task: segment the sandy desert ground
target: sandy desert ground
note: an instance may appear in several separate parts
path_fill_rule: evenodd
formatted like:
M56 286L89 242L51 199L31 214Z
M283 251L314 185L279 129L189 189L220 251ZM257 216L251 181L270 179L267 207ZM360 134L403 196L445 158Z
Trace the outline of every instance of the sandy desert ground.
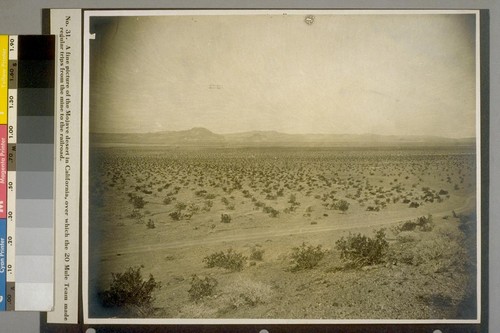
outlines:
M468 319L476 317L476 170L474 149L461 147L391 148L208 148L123 147L94 149L91 154L90 175L90 266L89 277L91 317L137 317L145 314L127 309L103 307L98 294L110 287L113 273L123 272L129 267L143 266L142 273L161 283L161 289L154 291L154 301L146 316L164 318L385 319ZM342 258L338 240L364 235L372 240L381 228L387 245L379 261L357 265ZM210 267L208 258L217 253L241 259L241 266L234 268ZM313 267L299 267L295 256L301 248L317 254ZM197 294L193 291L193 284L203 285L205 289Z

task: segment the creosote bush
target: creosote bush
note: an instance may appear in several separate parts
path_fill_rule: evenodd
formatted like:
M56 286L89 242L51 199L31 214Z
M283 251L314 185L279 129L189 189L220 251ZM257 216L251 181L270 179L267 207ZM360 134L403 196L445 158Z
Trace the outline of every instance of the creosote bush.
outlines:
M140 209L144 207L146 203L146 202L143 197L137 196L135 196L130 199L131 200L133 205L135 209Z
M148 229L153 229L155 228L155 224L153 220L151 219L149 219L146 225Z
M315 246L308 244L304 242L301 246L292 248L291 263L292 264L291 271L297 271L301 270L310 269L318 265L318 264L324 256L326 251L322 250L322 245Z
M346 200L340 200L335 204L334 209L339 210L342 212L346 212L348 209L350 205Z
M429 214L426 218L426 216L422 216L416 219L416 221L408 220L403 223L396 228L396 232L403 231L412 231L416 229L426 232L430 231L434 228L434 224L433 220L432 215Z
M223 214L225 213L221 214L221 223L230 223L231 221L231 216L228 214Z
M263 255L265 251L262 249L255 247L253 247L251 251L250 259L252 260L261 261L263 260Z
M171 203L174 199L175 198L169 197L165 197L162 202L163 202L163 204L167 205Z
M128 307L138 312L139 315L148 315L152 308L152 304L154 300L154 292L161 289L161 283L156 281L152 274L150 274L148 279L143 278L141 270L144 266L130 267L123 273L112 273L112 280L109 289L99 293L99 297L102 303L106 307Z
M208 268L217 267L226 269L232 271L241 271L244 267L247 260L247 257L237 252L233 251L230 247L225 253L222 251L214 253L204 258L203 260Z
M360 267L382 263L384 260L385 255L389 246L384 229L381 229L377 231L376 230L374 238L365 236L367 235L355 234L350 234L347 238L343 237L336 242L336 249L340 251L341 259L353 267Z
M179 211L175 211L173 212L172 212L168 215L175 221L179 221L182 217L182 213Z
M216 279L208 276L203 279L194 274L191 280L191 286L188 292L191 300L196 302L200 300L205 297L213 295L214 290L218 283Z

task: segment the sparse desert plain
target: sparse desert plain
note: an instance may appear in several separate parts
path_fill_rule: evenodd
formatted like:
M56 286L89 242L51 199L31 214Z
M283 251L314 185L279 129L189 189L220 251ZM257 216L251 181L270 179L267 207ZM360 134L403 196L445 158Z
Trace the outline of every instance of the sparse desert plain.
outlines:
M312 147L211 148L169 147L104 147L92 149L90 161L89 236L90 246L89 293L91 317L294 319L476 319L476 157L474 147L449 146L443 147L316 148ZM151 276L151 298L138 305L114 306L103 300L103 295L110 295L112 282L131 267L141 276L144 287Z

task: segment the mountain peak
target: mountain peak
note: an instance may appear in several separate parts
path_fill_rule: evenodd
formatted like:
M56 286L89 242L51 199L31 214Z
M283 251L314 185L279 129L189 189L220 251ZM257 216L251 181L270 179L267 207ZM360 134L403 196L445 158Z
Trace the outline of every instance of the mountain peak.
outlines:
M211 136L216 135L218 135L214 133L206 128L202 127L194 127L190 129L183 131L184 133L192 135L201 136L207 135Z
M189 130L190 131L195 132L212 133L214 133L204 127L194 127Z

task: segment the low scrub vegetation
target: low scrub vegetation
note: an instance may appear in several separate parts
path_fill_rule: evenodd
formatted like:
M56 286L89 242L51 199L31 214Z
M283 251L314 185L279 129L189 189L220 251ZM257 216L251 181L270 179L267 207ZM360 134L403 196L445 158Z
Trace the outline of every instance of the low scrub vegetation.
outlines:
M334 209L336 210L339 210L344 213L349 209L350 204L345 200L340 200L334 205Z
M322 260L324 256L326 251L322 250L322 246L320 245L314 246L310 244L306 244L304 241L301 246L292 248L291 263L292 264L291 271L298 271L307 269L311 269L318 265L318 263Z
M377 230L374 237L370 237L360 234L351 234L347 237L343 237L336 242L336 249L340 251L341 259L346 262L349 266L356 267L361 267L371 265L379 264L383 262L386 253L389 246L384 229Z
M265 251L262 249L261 248L253 247L251 251L250 259L252 260L261 261L263 260L263 255Z
M151 219L149 219L146 225L148 229L153 229L157 226L155 226L155 222Z
M206 297L213 295L215 289L219 282L214 278L208 276L203 278L203 279L194 274L191 279L191 286L188 292L191 300L197 302Z
M226 269L232 271L241 271L244 267L247 261L247 257L240 253L236 252L231 248L224 252L222 251L214 253L204 258L203 260L208 268L217 267Z
M433 220L432 215L429 214L427 217L423 216L418 218L414 221L410 220L403 223L397 227L396 231L410 231L417 230L426 232L430 231L434 228L434 224Z
M112 273L112 280L108 289L98 294L102 304L106 307L125 307L140 316L146 317L153 312L152 304L155 299L154 292L161 289L161 283L156 281L151 273L146 280L143 276L141 270L143 266L137 267L129 267L124 273Z
M231 221L231 216L228 214L223 214L225 213L221 214L221 223L230 223Z

